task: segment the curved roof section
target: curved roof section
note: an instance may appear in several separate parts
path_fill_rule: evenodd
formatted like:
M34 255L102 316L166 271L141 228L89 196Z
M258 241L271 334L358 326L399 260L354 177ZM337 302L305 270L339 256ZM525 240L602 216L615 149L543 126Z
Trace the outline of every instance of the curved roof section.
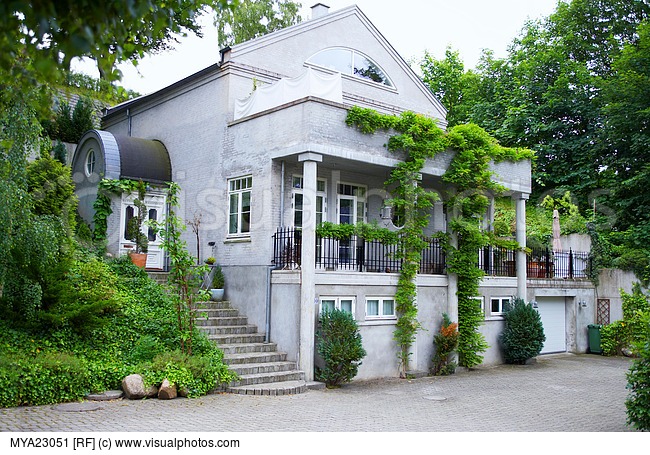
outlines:
M157 140L150 140L113 134L109 132L100 130L89 130L80 140L76 150L80 150L88 139L93 138L99 143L105 165L104 177L112 179L121 178L146 181L152 183L163 183L170 182L172 178L171 163L168 152L162 142Z

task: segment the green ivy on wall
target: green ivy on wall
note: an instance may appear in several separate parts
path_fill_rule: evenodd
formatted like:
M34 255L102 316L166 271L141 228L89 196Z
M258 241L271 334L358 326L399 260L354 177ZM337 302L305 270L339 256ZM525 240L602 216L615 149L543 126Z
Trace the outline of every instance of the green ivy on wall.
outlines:
M489 244L503 246L504 242L493 235L480 229L480 222L489 205L489 196L503 192L504 188L493 181L493 175L489 168L490 162L515 161L535 158L531 150L503 147L483 129L474 124L458 125L445 134L432 119L406 111L399 116L379 114L375 110L354 107L349 110L346 123L359 129L362 133L372 134L379 130L394 130L397 134L390 137L386 145L387 149L401 157L402 161L395 167L386 183L393 197L391 201L394 208L405 214L405 222L399 240L403 264L397 288L396 301L398 321L394 336L399 348L400 376L405 377L408 370L409 351L420 325L417 319L417 291L415 280L424 246L423 229L428 225L430 211L436 195L421 186L421 173L428 159L441 152L451 149L456 154L442 179L453 188L446 208L451 214L450 229L458 238L458 247L453 247L447 242L448 271L458 276L459 365L469 367L482 363L481 353L489 347L478 329L483 320L483 315L475 299L483 273L478 266L477 255L480 248ZM509 242L506 246L518 248L517 242Z
M99 182L98 189L97 198L93 204L94 213L93 218L94 229L93 234L93 239L98 242L102 242L106 240L107 236L107 223L108 217L112 214L111 201L111 195L120 195L124 193L130 193L136 190L138 182L126 179L103 179Z

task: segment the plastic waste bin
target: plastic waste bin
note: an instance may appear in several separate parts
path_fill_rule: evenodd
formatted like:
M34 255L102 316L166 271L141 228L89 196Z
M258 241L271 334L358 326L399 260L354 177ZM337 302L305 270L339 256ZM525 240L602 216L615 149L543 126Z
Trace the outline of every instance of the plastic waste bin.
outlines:
M589 352L595 354L602 354L600 330L603 326L599 324L588 324L588 338Z

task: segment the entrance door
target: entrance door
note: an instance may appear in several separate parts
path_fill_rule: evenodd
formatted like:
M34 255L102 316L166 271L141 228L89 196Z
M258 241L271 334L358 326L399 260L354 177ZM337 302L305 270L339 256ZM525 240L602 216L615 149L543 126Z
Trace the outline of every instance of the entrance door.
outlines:
M120 244L119 251L120 255L124 255L131 251L135 251L135 243L126 238L127 226L128 220L138 214L138 209L133 202L136 197L135 193L128 195L123 195L120 220ZM161 247L161 239L156 234L153 229L147 226L143 226L142 231L147 237L149 241L146 266L147 269L156 270L164 270L165 260L164 252ZM163 193L157 192L148 192L145 197L145 204L147 208L147 212L146 220L164 221L166 214L166 197Z

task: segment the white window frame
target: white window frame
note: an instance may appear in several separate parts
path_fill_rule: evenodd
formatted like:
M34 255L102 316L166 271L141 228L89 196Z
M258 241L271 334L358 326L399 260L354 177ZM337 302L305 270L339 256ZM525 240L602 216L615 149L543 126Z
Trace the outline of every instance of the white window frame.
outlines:
M323 301L334 301L334 308L338 310L342 310L341 305L341 301L351 301L351 313L353 317L355 316L356 306L356 297L352 296L319 296L319 314L322 314L323 310Z
M367 222L367 217L368 205L367 200L368 190L367 186L354 183L339 181L336 186L336 223L340 225L340 207L341 199L344 199L353 201L353 224L355 225L361 222ZM342 194L340 190L342 185L345 186L349 186L353 188L353 193L361 190L364 195L354 194L350 195ZM359 213L359 204L362 204L362 214Z
M252 175L228 179L227 183L228 187L228 221L227 225L228 231L228 237L249 237L252 220L252 192L253 186L252 179ZM242 231L244 214L243 207L243 194L249 193L249 211L247 212L249 216L248 230ZM236 232L231 232L233 214L237 216L236 225ZM232 202L232 196L237 195L237 204L236 211L233 211Z
M394 296L367 296L365 300L366 301L365 310L365 320L381 320L390 319L392 320L397 319L396 310L396 301ZM378 315L368 315L368 303L371 301L378 301ZM393 310L392 314L384 314L384 302L391 301L393 302Z
M90 177L95 171L97 155L92 147L87 153L86 158L84 164L84 172L87 177Z
M504 307L506 303L510 303L512 300L512 296L491 296L490 299L490 316L503 316L504 312ZM493 311L493 301L498 301L498 307L499 311Z
M292 212L291 225L299 229L303 226L297 226L295 221L296 215L296 194L302 195L303 193L304 180L302 175L293 175L291 183L292 189ZM321 219L321 222L326 220L327 206L327 180L325 179L317 178L317 200L320 198L322 202L322 212L317 212L316 224L319 224L318 216L320 215ZM322 190L318 189L318 184L322 184Z

